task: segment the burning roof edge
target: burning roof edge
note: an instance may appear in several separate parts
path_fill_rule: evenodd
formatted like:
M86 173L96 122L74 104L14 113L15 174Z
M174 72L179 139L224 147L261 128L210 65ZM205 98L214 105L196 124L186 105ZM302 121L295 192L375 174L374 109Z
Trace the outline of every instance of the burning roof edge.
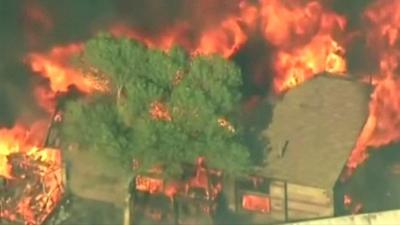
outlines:
M281 100L276 103L273 110L273 119L269 126L261 135L269 141L266 165L262 170L263 175L299 184L329 189L333 188L355 144L368 115L368 106L371 89L369 85L357 82L353 79L327 75L321 75L286 93Z

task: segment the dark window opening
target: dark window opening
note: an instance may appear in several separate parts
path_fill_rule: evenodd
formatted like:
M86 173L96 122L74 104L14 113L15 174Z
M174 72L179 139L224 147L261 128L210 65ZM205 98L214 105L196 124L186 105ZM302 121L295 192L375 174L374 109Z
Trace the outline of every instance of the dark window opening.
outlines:
M250 191L263 193L268 194L269 194L270 190L270 180L262 177L257 177L253 176L255 177L250 177L243 179L238 180L236 183L236 187L240 190Z

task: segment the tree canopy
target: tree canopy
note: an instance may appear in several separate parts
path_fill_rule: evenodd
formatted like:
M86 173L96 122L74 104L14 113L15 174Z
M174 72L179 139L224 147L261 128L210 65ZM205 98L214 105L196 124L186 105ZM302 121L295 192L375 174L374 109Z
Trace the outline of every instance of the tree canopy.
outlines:
M129 162L134 158L139 161L142 169L147 169L157 164L166 165L166 174L175 174L180 171L180 162L193 163L197 156L204 156L211 167L219 168L231 174L240 173L249 167L249 152L240 139L240 128L232 116L241 99L240 90L242 83L242 75L240 70L235 64L215 55L192 57L188 56L183 49L176 47L167 52L147 48L138 42L126 39L118 39L106 34L101 34L87 42L80 58L85 66L96 68L103 79L108 79L110 86L110 92L91 96L66 104L63 134L68 141L78 143L84 149L93 150L124 162Z

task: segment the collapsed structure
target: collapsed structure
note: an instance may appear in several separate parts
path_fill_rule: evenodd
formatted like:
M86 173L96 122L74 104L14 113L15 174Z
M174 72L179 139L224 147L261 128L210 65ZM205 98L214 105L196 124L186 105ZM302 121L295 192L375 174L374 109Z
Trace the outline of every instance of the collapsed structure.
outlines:
M26 145L25 139L29 138L29 132L23 131L25 134L20 136L22 130L10 130L9 132L16 132L9 136L5 135L1 136L0 145L5 153L10 152L3 157L5 157L9 174L0 174L0 223L13 224L40 225L45 223L60 203L65 192L66 182L66 171L65 166L62 160L62 153L57 144L56 138L52 136L51 130L53 123L56 122L53 116L42 147Z

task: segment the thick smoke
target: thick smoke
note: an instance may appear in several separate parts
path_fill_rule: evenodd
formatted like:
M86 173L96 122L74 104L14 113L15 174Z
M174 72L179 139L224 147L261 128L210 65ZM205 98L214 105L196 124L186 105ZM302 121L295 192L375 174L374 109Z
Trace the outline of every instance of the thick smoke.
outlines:
M21 117L26 111L34 112L36 108L33 100L30 96L32 91L30 87L31 77L19 61L24 53L24 45L22 25L21 21L22 15L22 5L16 1L0 1L0 83L0 126L11 126L16 119Z
M118 0L116 4L117 19L121 18L126 21L129 21L131 25L142 29L151 33L156 33L161 32L169 28L175 24L183 22L190 24L194 31L200 31L221 21L228 15L235 12L236 7L240 1L238 0L218 0L220 1L210 0L195 1L189 0L165 0L161 1L157 0L150 0L146 1L140 0L127 1L125 0Z
M23 0L19 1L3 0L0 4L0 42L0 77L1 81L0 92L0 123L11 124L15 118L19 118L21 113L30 114L37 111L35 106L31 103L21 108L20 100L32 98L31 84L36 77L29 74L24 67L22 60L24 53L31 51L39 51L46 50L55 45L82 41L86 40L100 30L106 30L115 23L123 23L148 37L156 37L161 34L183 24L186 29L183 33L187 42L197 42L200 34L209 28L219 24L225 19L233 15L238 15L240 2L244 2L256 5L263 1L219 0L117 0L113 1L103 0L74 0L64 1L42 0ZM275 49L266 42L258 32L249 33L247 42L232 59L239 64L247 75L245 89L247 95L263 95L267 93L271 82L272 74L272 69L269 63ZM327 7L345 15L349 22L349 29L355 31L362 26L362 12L371 0L348 1L344 0L321 0ZM358 46L364 46L363 38L355 32L353 39L358 41L352 43L348 51L350 69L355 68L365 68L365 53Z

